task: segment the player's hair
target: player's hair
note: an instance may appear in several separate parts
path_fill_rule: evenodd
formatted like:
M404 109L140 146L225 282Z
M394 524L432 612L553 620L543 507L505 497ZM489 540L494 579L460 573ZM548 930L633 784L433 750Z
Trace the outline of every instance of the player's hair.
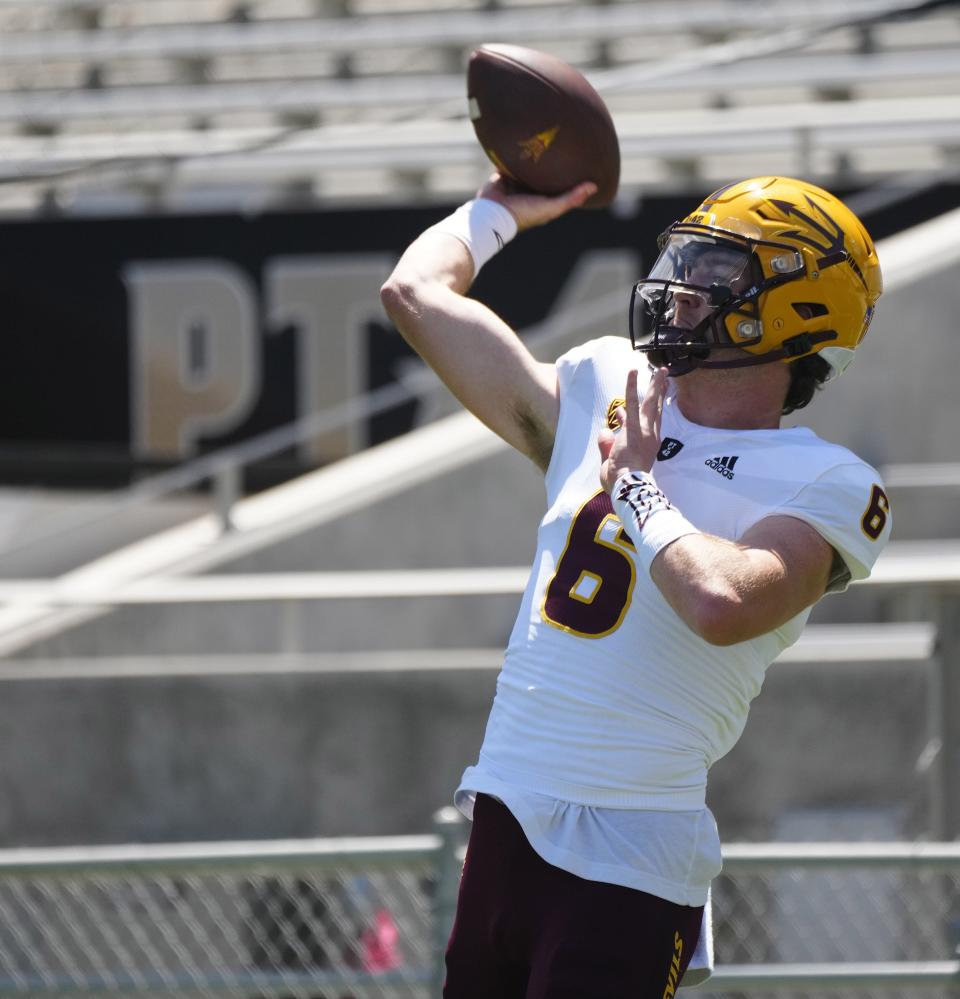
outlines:
M790 363L790 383L783 406L783 416L804 407L812 400L817 389L823 385L831 373L830 365L817 354L810 354Z

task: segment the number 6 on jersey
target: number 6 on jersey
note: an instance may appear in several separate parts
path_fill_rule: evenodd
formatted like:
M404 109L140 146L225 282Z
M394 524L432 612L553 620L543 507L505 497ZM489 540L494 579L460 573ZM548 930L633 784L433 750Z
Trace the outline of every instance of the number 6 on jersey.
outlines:
M630 604L635 580L635 565L629 554L635 548L613 510L609 495L601 490L587 501L574 517L565 547L557 563L556 570L547 587L542 610L542 618L552 625L580 637L600 638L613 632L619 627Z

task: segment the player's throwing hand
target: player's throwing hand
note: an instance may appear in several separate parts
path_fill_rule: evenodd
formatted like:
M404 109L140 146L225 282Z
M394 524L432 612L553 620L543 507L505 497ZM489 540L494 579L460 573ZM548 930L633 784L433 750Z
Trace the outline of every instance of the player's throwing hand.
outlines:
M625 395L626 405L617 409L621 430L619 434L607 429L601 430L598 440L602 463L600 476L603 487L609 494L619 476L629 471L651 471L660 446L660 429L663 401L667 386L667 368L657 368L653 375L641 405L638 394L638 373L635 369L628 373Z
M477 197L497 201L507 207L516 219L520 231L545 224L584 204L597 190L597 185L590 181L582 183L557 196L549 196L520 191L514 183L495 173L478 192Z

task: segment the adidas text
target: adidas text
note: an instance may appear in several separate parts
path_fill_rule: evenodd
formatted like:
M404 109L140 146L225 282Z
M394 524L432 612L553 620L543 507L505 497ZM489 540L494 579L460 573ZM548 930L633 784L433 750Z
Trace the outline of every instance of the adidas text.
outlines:
M713 469L728 479L734 479L734 474L733 470L740 456L725 456L705 460L705 465Z

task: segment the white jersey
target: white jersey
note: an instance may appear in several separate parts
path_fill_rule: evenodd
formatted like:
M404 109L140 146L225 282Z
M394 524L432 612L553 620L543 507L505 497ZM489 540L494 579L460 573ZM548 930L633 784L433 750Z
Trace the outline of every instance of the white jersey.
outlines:
M507 651L478 764L465 772L457 800L482 790L506 798L505 788L536 801L541 796L592 808L702 813L708 771L736 743L769 664L799 636L810 609L768 634L728 647L713 646L694 634L670 607L648 575L634 564L631 544L599 483L598 435L622 400L627 372L641 361L624 338L607 337L575 348L558 360L560 414L551 462L546 475L547 509L539 530L537 555ZM741 431L701 427L684 418L671 392L663 407L660 454L652 471L660 488L680 512L701 531L734 541L766 516L789 515L809 523L835 548L846 568L830 588L867 576L891 529L889 509L876 472L848 450L825 442L806 428Z

